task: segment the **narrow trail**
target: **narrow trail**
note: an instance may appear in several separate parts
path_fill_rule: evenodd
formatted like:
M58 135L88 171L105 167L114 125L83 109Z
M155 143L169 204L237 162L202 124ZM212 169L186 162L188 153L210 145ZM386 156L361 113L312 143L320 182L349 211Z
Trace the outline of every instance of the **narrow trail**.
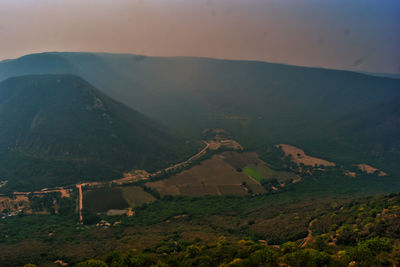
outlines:
M301 246L302 248L306 247L309 242L311 241L312 237L312 232L311 228L313 224L316 220L317 219L313 219L312 222L311 220L308 226L308 234L306 238L305 237L304 242Z

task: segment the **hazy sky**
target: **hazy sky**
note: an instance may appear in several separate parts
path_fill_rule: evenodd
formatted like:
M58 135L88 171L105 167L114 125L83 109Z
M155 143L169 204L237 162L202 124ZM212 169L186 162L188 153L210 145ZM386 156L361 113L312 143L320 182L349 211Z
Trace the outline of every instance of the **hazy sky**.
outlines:
M237 59L248 59L311 66L380 72L400 73L400 0L0 0L0 59L15 58L29 53L48 51L94 51L128 53L161 56L198 56Z

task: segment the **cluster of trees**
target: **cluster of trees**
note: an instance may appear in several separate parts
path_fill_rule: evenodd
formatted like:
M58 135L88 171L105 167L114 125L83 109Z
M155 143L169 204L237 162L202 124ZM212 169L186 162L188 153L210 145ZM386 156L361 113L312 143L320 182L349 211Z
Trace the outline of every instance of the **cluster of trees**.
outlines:
M257 150L257 154L261 157L260 158L266 162L272 167L277 170L290 171L294 171L298 170L298 167L296 163L292 162L292 160L290 156L286 156L284 152L281 148L274 146L268 146L268 147Z
M301 204L291 203L273 203L280 198L279 194L269 195L238 197L206 197L202 198L172 197L165 197L136 210L136 215L132 217L119 217L114 220L122 220L121 226L110 228L108 238L115 238L100 254L86 254L88 258L95 257L99 258L81 262L79 266L266 266L276 266L276 264L286 264L292 266L346 266L350 263L355 266L391 266L400 260L400 193L354 200L330 201L324 203L319 201L305 202ZM1 242L14 242L34 238L54 246L59 243L63 244L68 240L76 243L77 249L83 248L78 243L93 242L93 246L98 246L102 235L95 226L82 226L78 231L76 227L76 222L63 215L52 216L27 216L11 219L0 223L0 232L9 235L9 240L0 238ZM227 237L215 243L204 242L199 239L192 241L185 239L182 231L177 229L175 234L154 245L146 247L135 246L137 251L120 252L99 256L113 249L123 236L129 236L129 230L125 232L126 227L134 225L151 225L156 240L159 229L165 229L165 225L160 223L182 214L187 215L178 219L182 227L189 225L207 226L213 232ZM307 234L307 227L312 230L312 238L305 248L301 246ZM84 260L80 256L65 259L71 264ZM48 237L49 228L57 234ZM269 246L257 241L261 239L267 240ZM140 238L140 233L135 233L134 239ZM74 207L73 200L68 207ZM310 220L315 222L309 227ZM51 255L53 260L57 255ZM247 240L238 242L239 239Z
M332 239L339 245L355 245L356 243L369 238L382 237L400 239L400 194L391 194L387 196L379 198L368 198L363 201L357 200L349 202L340 207L320 215L312 227L313 231L316 235L327 235L333 237Z
M52 215L35 215L25 216L21 214L0 221L0 244L10 244L15 243L32 238L40 240L44 240L48 237L49 229L57 230L64 233L66 237L73 230L78 220L76 212L76 203L74 198L69 198L61 197L59 193L50 193L43 196L44 197L30 196L30 204L33 211L48 211Z
M223 238L215 243L201 244L201 242L195 242L191 244L186 244L175 242L169 242L156 246L141 253L131 250L124 253L113 252L103 256L98 259L91 259L78 263L76 267L105 267L110 266L114 267L131 266L145 267L156 266L162 267L167 266L247 266L251 267L266 266L272 267L285 265L289 266L298 267L339 266L348 266L350 263L353 266L391 266L398 263L400 254L399 247L395 249L389 239L376 237L378 238L369 239L352 246L339 251L319 250L311 247L301 248L299 243L292 242L288 242L279 247L277 246L272 247L267 245L247 240L241 240L237 242L230 242Z
M269 193L273 192L272 187L279 188L280 188L280 184L276 178L271 178L273 179L267 179L269 180L265 179L261 180L261 184L267 191Z
M156 189L149 187L144 184L141 184L141 188L146 192L153 196L157 199L160 199L161 198L160 194Z
M57 192L53 193L48 193L40 195L32 195L34 194L29 195L29 200L30 206L33 212L38 212L42 211L49 212L53 216L56 212L55 205L61 198L61 193Z

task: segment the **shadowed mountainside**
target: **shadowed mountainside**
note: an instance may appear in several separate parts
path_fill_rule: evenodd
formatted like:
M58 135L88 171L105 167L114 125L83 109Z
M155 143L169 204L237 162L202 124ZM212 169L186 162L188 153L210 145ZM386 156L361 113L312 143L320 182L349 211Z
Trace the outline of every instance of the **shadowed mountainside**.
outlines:
M194 142L187 145L186 140L173 136L167 129L139 113L108 97L80 78L72 75L32 75L10 78L0 84L0 177L9 180L10 186L17 185L20 191L25 187L40 187L69 184L82 180L102 180L120 178L123 172L137 168L151 170L167 166L174 162L182 160L194 153L198 145Z

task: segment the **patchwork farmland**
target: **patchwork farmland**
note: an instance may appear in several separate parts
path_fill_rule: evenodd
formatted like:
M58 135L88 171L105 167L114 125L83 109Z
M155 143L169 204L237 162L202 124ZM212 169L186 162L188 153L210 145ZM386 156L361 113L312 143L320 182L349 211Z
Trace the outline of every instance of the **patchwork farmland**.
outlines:
M226 151L214 155L209 158L190 168L162 179L137 184L110 186L111 185L89 187L84 194L84 207L93 211L103 213L112 210L123 210L129 208L134 208L146 203L154 202L157 198L169 195L178 195L194 197L198 197L208 195L236 195L259 194L267 192L270 188L266 188L263 182L276 179L283 187L285 183L295 180L299 177L296 174L285 171L278 171L274 170L258 157L257 153L253 152L231 151Z
M161 196L170 195L202 196L205 195L244 195L248 193L250 188L253 193L257 194L265 192L265 190L260 183L245 173L240 170L249 164L258 162L259 160L256 153L245 152L241 153L233 151L229 151L215 155L200 164L182 172L160 181L146 183L146 186L156 189Z

